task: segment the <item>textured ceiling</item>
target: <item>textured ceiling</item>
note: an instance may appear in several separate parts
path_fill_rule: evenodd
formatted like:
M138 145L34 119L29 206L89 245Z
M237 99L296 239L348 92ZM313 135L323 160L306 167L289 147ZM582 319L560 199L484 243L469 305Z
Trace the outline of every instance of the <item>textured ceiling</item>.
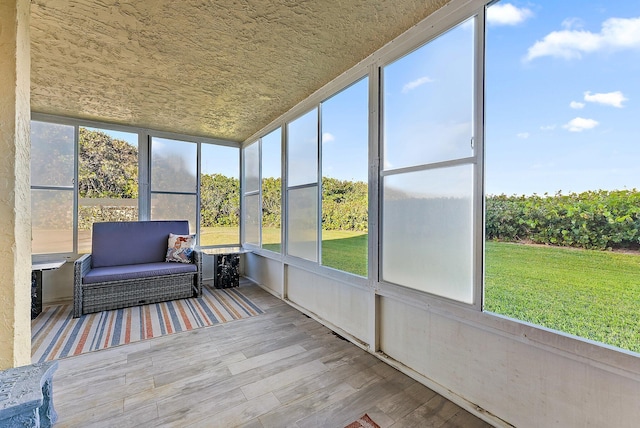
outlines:
M33 111L236 141L243 141L328 82L445 4L449 0L179 0L31 0L31 102Z

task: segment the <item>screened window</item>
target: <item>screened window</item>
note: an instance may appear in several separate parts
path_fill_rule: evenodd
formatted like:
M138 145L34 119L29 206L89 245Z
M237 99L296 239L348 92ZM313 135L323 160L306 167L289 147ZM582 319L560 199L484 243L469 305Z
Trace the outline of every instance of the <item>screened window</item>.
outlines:
M107 221L138 221L138 134L97 128L79 127L78 143L79 147L78 178L78 253L86 253L91 251L91 232L93 223Z
M260 245L260 229L261 221L260 198L260 140L259 140L243 148L243 167L245 180L244 183L244 226L245 242L258 246Z
M288 235L287 250L288 254L317 262L318 258L318 129L318 110L314 109L301 117L289 123L287 127L287 154L288 208L287 225Z
M75 151L75 126L35 121L31 121L31 199L32 221L32 252L36 254L73 252L73 247Z
M281 252L281 226L282 188L281 177L282 141L281 143L282 133L280 127L261 138L261 181L262 215L261 242L264 249L276 252Z
M543 7L533 9L528 4L517 7L501 1L487 8L486 66L485 260L484 309L510 317L640 353L639 317L640 285L640 192L640 147L637 143L640 84L638 77L640 52L631 41L638 39L636 30L640 7L637 2L609 2L604 10L600 2L586 1L568 11L562 2L545 1ZM511 8L513 20L505 21L503 11Z
M240 215L240 171L239 148L227 146L208 144L201 144L200 201L200 244L204 246L219 245L240 245L240 231L239 227Z
M366 277L368 268L368 114L368 78L365 78L330 98L321 104L322 172L322 226L321 259L322 265Z
M189 220L190 232L195 233L197 226L196 219L198 190L197 185L197 144L189 142L161 138L151 137L151 220Z
M385 281L467 303L474 303L473 270L473 203L474 199L473 98L474 31L475 19L471 19L443 34L417 50L383 68L383 150L382 189L382 277Z

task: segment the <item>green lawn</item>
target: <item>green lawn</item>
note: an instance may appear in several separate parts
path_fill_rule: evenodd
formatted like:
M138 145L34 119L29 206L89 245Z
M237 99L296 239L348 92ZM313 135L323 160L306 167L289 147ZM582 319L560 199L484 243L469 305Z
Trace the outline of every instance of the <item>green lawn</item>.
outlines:
M322 238L322 265L366 277L367 276L368 234L361 232L337 231L323 231Z
M368 235L362 232L340 231L323 231L322 252L322 265L362 276L367 276L367 267ZM263 248L278 252L281 251L279 229L263 229Z
M485 310L640 353L640 255L598 251L492 242L487 242L485 258ZM323 265L363 276L367 276L367 235L362 233L338 231L323 231L322 257ZM263 229L263 248L280 251L280 229ZM235 228L211 228L206 231L209 241L220 241L238 234Z
M239 242L239 226L221 227L201 227L200 240L200 246L221 245L237 245Z
M485 276L485 310L630 350L640 353L640 255L505 243L487 242Z

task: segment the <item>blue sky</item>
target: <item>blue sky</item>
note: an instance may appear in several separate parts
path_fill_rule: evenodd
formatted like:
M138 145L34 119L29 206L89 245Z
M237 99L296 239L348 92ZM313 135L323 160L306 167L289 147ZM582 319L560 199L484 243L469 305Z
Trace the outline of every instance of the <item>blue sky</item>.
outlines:
M606 190L640 188L640 145L638 141L640 128L640 2L634 1L520 1L500 2L490 8L488 14L486 97L486 183L487 193L538 194L602 189Z
M640 1L518 1L497 2L488 9L486 80L486 193L524 194L640 188L640 142ZM471 110L473 89L471 80L472 24L468 22L442 35L420 49L384 68L385 146L384 168L388 169L471 156L472 118ZM348 135L355 118L346 99L343 107L335 103L335 113L329 117L323 110L324 142L341 148L342 152L324 173L343 179L364 179L366 172L356 161L363 146L361 139Z

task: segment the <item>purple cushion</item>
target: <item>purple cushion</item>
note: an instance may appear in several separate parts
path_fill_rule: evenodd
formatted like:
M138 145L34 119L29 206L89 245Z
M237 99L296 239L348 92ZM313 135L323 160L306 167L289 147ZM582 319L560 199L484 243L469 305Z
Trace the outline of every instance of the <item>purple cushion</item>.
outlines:
M102 267L163 262L167 253L169 233L185 235L189 233L189 225L187 220L179 220L177 221L147 221L125 222L101 222L93 224L92 237L92 268Z
M142 278L146 278L156 276L172 274L187 273L196 273L197 269L196 265L192 264L174 263L159 262L154 263L93 268L83 277L83 283L85 284Z

